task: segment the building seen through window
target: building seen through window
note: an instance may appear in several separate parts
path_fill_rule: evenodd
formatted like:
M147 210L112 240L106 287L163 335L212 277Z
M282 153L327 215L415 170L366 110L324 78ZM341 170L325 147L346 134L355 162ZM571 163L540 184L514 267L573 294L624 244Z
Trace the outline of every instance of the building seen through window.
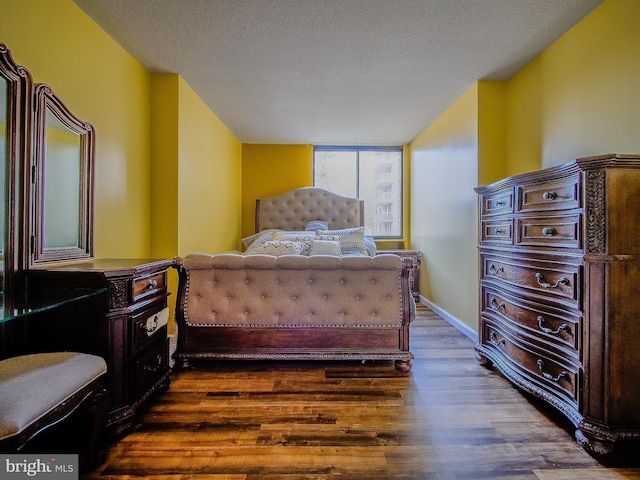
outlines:
M357 197L365 201L365 233L378 238L402 238L402 152L402 147L343 147L315 146L314 151L314 185L347 196Z

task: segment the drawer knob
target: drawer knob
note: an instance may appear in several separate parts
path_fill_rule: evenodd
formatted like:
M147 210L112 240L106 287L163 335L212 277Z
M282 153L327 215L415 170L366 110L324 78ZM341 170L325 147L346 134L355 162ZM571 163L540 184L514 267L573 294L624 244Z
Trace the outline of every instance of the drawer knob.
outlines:
M505 345L506 342L504 338L500 339L498 339L498 337L494 331L491 331L490 334L489 342L495 346L498 347L501 345Z
M548 236L552 236L556 235L557 232L555 228L550 227L546 227L542 229L542 231L543 235Z
M565 277L560 278L553 284L548 283L544 281L544 277L541 273L537 272L535 275L538 284L542 287L548 289L557 288L561 285L567 286L570 284L569 280Z
M551 191L546 191L548 192L544 192L543 195L542 195L545 200L553 200L557 198L557 194L556 193Z
M506 306L504 302L502 302L498 303L497 299L493 296L490 300L490 308L497 311L497 310L501 309L505 310Z
M545 320L542 316L538 316L537 319L539 328L542 332L553 335L557 335L564 331L570 334L571 333L570 328L567 324L563 324L559 326L556 330L551 329L547 327L544 327Z
M553 375L549 373L544 371L544 363L542 359L538 359L537 364L540 372L546 380L550 380L556 383L563 379L568 379L569 373L565 371L560 372L557 376L553 376Z
M152 289L157 288L158 284L156 280L150 280L147 284L147 289L151 290Z
M502 273L505 271L504 270L503 266L498 267L494 264L493 263L489 265L488 270L489 274L493 275L497 275L498 273Z

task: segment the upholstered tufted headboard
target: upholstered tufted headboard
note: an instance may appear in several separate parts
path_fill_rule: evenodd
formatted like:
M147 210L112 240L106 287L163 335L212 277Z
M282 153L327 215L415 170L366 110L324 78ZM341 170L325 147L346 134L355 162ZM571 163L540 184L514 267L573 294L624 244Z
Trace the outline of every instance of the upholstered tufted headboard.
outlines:
M304 230L307 223L313 220L327 221L330 229L337 229L364 226L364 201L357 198L343 196L319 187L302 187L277 196L256 200L256 232L276 228L286 230Z

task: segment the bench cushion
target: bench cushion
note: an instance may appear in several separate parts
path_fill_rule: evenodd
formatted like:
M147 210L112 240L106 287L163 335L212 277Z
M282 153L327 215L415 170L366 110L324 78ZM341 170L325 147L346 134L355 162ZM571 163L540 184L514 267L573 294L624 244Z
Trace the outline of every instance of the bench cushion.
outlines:
M106 363L100 356L71 352L55 352L19 356L0 361L0 440L19 434L24 429L106 372Z

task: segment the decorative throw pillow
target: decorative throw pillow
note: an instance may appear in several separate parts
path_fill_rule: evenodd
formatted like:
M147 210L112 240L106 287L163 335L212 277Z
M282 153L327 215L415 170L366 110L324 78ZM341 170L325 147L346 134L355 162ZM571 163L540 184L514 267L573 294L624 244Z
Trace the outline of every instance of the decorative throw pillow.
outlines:
M263 254L275 256L288 255L304 255L303 251L308 251L310 248L310 244L303 242L299 242L284 240L281 241L277 240L271 240L264 243L254 250L253 254Z
M249 254L254 252L254 251L266 242L272 240L273 234L276 230L271 229L263 231L242 239L242 242L246 249L245 253Z
M298 231L275 231L272 235L272 240L284 241L301 242L306 244L308 248L301 254L305 255L309 255L310 249L310 241L318 238L316 232Z
M376 245L373 237L368 235L364 236L365 247L368 255L372 257L376 256L377 252L377 247Z
M340 242L337 240L311 240L311 244L310 255L324 255L339 256L341 255Z
M314 220L308 222L305 227L305 231L315 231L323 229L324 230L328 229L328 223L324 221L320 220Z
M318 235L329 235L338 237L342 254L358 254L367 255L364 237L364 227L356 227L352 228L333 230L317 230Z

